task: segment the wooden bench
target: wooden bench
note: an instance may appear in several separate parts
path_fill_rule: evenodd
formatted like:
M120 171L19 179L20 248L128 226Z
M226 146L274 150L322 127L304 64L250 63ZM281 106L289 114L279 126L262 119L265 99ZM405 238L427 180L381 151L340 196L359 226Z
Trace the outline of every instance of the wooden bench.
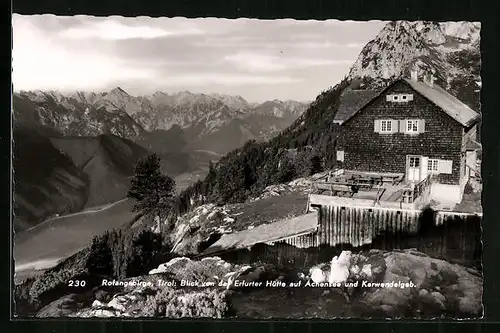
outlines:
M404 177L400 175L388 176L387 175L382 177L382 182L389 183L390 183L393 185L395 185L401 182L403 178Z
M316 183L315 188L316 186L317 191L322 193L326 191L331 193L329 194L334 195L339 195L340 193L340 196L346 195L350 195L351 196L356 192L353 188L353 186L328 183Z
M339 181L323 182L323 184L336 185L341 185L350 187L354 187L352 186L359 188L368 189L372 188L372 185L369 183L362 183L354 181L343 181L337 180Z

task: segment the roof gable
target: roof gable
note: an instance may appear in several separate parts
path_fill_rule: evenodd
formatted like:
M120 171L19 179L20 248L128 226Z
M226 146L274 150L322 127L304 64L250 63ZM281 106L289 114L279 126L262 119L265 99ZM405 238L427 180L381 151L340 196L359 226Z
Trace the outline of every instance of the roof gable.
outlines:
M343 124L352 118L356 114L363 109L372 101L381 95L397 82L402 81L408 84L414 90L441 109L451 117L465 127L471 126L479 119L480 115L475 111L455 97L436 84L432 86L422 82L418 82L407 79L399 79L392 82L383 89L379 91L367 90L353 90L345 91L341 96L339 108L333 120L334 123Z
M378 92L373 90L345 90L342 94L340 98L340 104L337 112L334 117L334 123L342 123L350 118L359 110L378 95Z

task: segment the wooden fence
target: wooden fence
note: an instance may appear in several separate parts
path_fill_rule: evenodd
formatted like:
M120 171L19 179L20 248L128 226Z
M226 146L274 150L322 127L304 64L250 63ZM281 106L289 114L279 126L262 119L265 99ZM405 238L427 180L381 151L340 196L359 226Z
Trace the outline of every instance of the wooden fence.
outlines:
M312 232L310 233L292 237L285 238L271 243L266 243L270 245L279 244L286 244L299 248L308 248L320 246L319 245L318 239L318 235L317 230L316 232Z
M320 244L335 246L339 244L349 244L356 247L371 243L376 236L384 232L391 230L404 230L410 232L416 232L418 228L417 220L419 215L415 212L409 211L404 212L400 211L376 208L366 208L331 206L321 206L318 216L319 224L318 236Z
M480 215L452 212L441 212L400 209L396 209L372 207L321 206L318 212L318 219L319 223L318 232L318 245L324 245L335 246L341 244L349 244L355 247L371 244L376 237L383 234L397 234L414 235L418 233L422 227L443 225L447 220L456 220L463 221L472 216L477 216L480 222Z
M482 249L481 238L481 215L442 211L397 209L374 207L362 207L332 206L322 205L318 211L318 227L294 236L285 237L254 245L250 248L228 251L218 254L227 260L243 263L255 262L259 261L264 262L304 267L327 261L344 249L368 249L373 248L385 250L412 248L432 256L468 266L480 266Z

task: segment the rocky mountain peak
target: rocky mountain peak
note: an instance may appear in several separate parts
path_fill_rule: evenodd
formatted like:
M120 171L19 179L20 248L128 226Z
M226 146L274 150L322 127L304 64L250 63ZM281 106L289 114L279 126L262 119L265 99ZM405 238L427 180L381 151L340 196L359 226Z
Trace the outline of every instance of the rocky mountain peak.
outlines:
M480 25L472 22L447 22L443 23L420 21L394 21L388 23L379 33L379 34L364 47L350 70L348 78L352 80L367 79L375 85L403 76L408 76L409 68L416 67L420 70L434 70L440 83L451 81L458 77L462 77L477 72L475 66L479 65L474 62L471 67L461 63L461 58L475 58L479 53L479 39Z
M117 87L113 89L109 92L109 94L118 95L126 96L130 96L125 90L120 87Z

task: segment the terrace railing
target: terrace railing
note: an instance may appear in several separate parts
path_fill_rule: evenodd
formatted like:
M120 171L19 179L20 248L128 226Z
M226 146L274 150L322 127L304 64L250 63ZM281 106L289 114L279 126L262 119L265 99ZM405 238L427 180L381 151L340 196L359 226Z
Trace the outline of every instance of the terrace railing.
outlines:
M399 184L402 179L402 175L372 175L364 173L359 173L353 172L346 177L345 175L340 177L342 169L337 170L333 170L319 178L311 184L310 194L326 194L334 196L351 196L355 194L360 190L370 190L376 187L377 189L377 202L382 193L380 188L386 183L394 185Z
M428 175L428 176L418 183L409 188L405 189L402 196L401 202L406 203L413 203L419 198L430 188L432 181L432 175Z

